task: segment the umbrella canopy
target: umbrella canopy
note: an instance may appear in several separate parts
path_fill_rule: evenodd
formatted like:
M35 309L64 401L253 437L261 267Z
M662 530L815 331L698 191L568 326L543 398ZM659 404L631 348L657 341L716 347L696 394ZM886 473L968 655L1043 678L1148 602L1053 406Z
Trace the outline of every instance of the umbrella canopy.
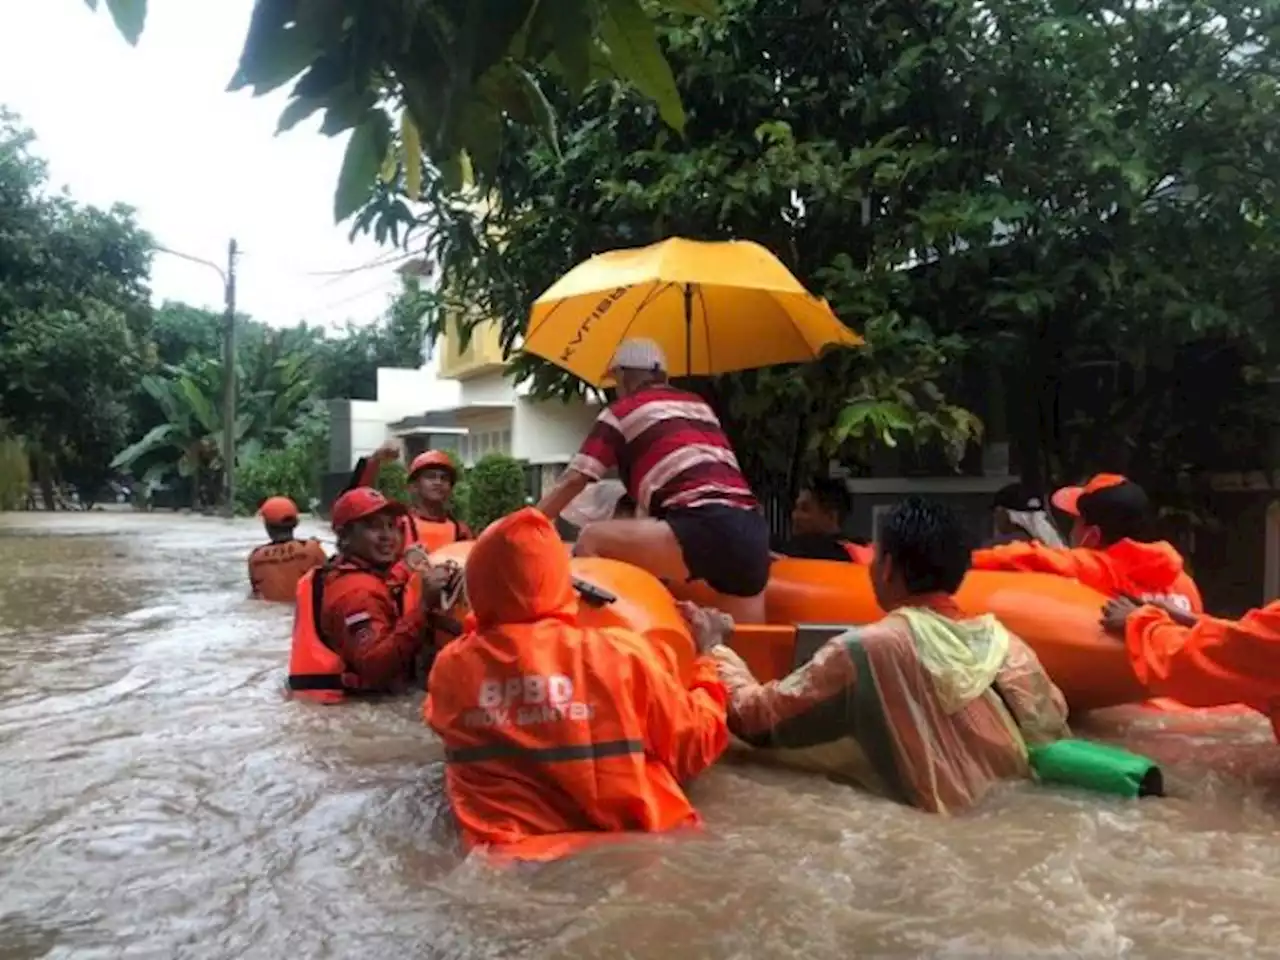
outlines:
M523 349L558 365L592 385L601 386L607 379L609 363L620 342L635 337L651 339L664 349L671 376L708 376L780 364L813 361L827 346L857 346L864 341L841 323L824 300L811 295L775 256L758 244L748 241L702 242L673 238L641 248L617 250L594 256L567 273L534 302Z

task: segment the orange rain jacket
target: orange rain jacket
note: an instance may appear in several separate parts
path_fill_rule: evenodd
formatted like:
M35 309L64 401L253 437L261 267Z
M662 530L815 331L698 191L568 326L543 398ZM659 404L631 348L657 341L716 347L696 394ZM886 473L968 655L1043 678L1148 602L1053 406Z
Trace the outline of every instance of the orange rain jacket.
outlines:
M1185 571L1182 557L1172 545L1166 542L1146 543L1123 539L1103 549L1073 548L1052 548L1037 542L1017 542L976 550L973 555L973 569L1007 571L1038 572L1074 578L1087 586L1111 597L1127 594L1141 600L1159 599L1174 602L1194 613L1203 612L1203 603L1197 586Z
M1249 612L1238 622L1205 616L1193 628L1178 626L1163 609L1144 605L1129 618L1126 627L1126 646L1136 676L1154 695L1173 698L1187 706L1204 707L1242 703L1268 716L1280 740L1280 601Z
M405 605L400 587L392 581L390 573L355 558L340 556L323 569L324 582L319 621L321 635L341 658L347 671L358 676L361 690L400 692L412 681L416 656L425 645L428 625L426 614L417 604Z
M628 632L577 627L577 603L566 552L552 524L535 508L526 508L493 524L480 537L467 562L467 589L472 610L470 631L440 652L430 677L424 716L446 747L446 787L466 846L491 845L497 853L519 859L549 859L574 851L589 839L627 831L664 831L701 822L680 786L716 761L727 747L726 693L710 657L697 658L690 690L679 682L673 655Z
M292 539L282 542L271 542L255 547L248 557L248 571L253 597L273 602L294 602L298 582L307 572L326 563L327 556L321 543L316 539L303 540Z

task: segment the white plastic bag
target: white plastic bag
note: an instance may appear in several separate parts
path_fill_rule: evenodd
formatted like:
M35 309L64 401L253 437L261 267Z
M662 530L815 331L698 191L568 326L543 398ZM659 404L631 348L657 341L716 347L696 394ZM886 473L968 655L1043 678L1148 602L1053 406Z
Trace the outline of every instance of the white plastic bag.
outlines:
M612 518L619 501L626 493L625 485L620 480L604 480L590 485L564 509L562 516L565 521L577 527L583 527L590 523L598 522Z

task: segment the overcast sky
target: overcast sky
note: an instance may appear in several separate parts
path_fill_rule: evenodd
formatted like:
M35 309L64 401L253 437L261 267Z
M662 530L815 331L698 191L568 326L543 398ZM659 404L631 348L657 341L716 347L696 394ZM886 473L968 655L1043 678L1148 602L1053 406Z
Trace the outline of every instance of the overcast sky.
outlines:
M75 198L103 206L120 200L137 208L141 222L164 245L213 261L225 261L227 240L235 235L241 247L239 301L242 311L279 326L302 319L330 325L349 319L366 322L382 312L398 281L390 266L368 269L334 278L314 274L360 267L394 253L367 240L349 243L346 229L332 224L332 195L346 139L319 135L317 117L276 138L274 134L285 91L260 99L224 92L236 65L253 0L151 0L147 26L138 48L130 48L117 33L105 9L92 14L83 0L0 0L0 102L17 111L38 136L37 152L49 162L53 184L68 187ZM221 282L211 270L157 253L152 278L155 300L178 299L209 307L221 306Z

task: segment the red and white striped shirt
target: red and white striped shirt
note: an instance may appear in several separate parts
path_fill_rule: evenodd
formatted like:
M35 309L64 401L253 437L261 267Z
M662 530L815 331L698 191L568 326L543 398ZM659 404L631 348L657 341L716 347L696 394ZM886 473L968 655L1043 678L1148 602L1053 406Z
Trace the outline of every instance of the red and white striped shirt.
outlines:
M698 396L666 386L651 386L614 402L602 412L569 468L598 481L615 467L633 499L651 515L660 517L666 510L716 504L754 510L758 506L720 423L711 407Z

